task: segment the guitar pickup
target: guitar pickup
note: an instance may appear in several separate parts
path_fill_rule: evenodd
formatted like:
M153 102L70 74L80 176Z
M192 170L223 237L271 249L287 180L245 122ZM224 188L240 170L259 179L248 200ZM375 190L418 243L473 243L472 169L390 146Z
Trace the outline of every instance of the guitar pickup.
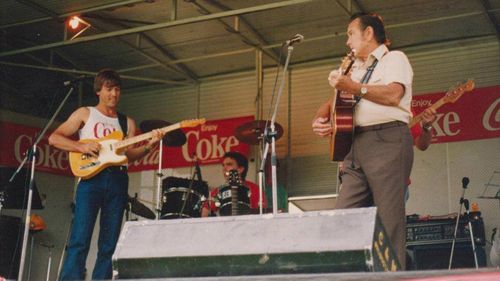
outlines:
M86 165L84 165L80 166L80 169L83 170L96 166L100 165L100 161L96 161L98 162L92 162Z

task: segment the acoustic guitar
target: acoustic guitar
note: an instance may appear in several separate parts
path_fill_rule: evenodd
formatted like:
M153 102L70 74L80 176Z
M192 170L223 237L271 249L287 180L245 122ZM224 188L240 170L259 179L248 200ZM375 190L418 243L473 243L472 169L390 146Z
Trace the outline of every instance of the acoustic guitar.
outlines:
M474 80L470 79L465 83L460 84L446 92L444 96L432 105L429 107L436 110L445 104L449 103L453 103L457 101L464 93L469 92L473 90L475 86ZM423 112L416 116L412 118L412 119L408 125L409 129L415 125L421 121L423 116Z
M353 107L355 103L354 97L350 94L345 93L334 89L332 102L330 112L331 112L330 119L333 131L330 140L330 159L333 161L343 161L350 149L352 141L353 125ZM354 62L354 53L352 50L342 61L340 69L343 75L347 75L350 71Z
M98 142L101 146L97 157L91 155L86 153L72 152L69 153L69 160L72 173L77 177L87 179L92 177L107 167L112 166L118 166L127 164L128 160L125 154L126 148L137 143L153 138L153 132L149 132L126 139L123 140L123 133L120 131L116 131L104 137L96 140L88 139L79 140L80 143ZM184 121L158 129L163 133L167 133L180 128L195 127L205 123L205 119L195 119Z

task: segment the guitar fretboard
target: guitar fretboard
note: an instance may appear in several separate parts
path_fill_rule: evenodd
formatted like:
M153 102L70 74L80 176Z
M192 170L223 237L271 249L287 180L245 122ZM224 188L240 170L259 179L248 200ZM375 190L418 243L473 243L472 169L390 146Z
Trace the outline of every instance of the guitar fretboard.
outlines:
M114 144L114 148L117 150L122 149L145 140L151 139L153 136L153 132L149 132L144 134L143 134L129 138ZM166 133L181 128L180 123L177 123L172 125L164 127L160 129L159 129L162 133Z

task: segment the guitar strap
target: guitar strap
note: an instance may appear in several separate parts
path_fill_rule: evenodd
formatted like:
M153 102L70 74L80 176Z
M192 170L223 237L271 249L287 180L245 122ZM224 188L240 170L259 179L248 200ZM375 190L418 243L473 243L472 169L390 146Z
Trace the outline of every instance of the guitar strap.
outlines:
M367 68L367 70L362 78L360 82L362 84L367 84L370 79L375 67L378 63L378 59L375 58L374 62ZM353 126L351 137L352 136L351 144L352 146L352 157L351 168L355 169L354 168L354 145L355 131L355 127ZM361 98L362 97L356 96L355 97L355 102L353 106L353 116L354 118L356 107L356 105L360 102Z
M375 59L373 63L367 68L367 70L362 78L360 82L362 84L367 84L370 79L375 67L378 63L378 59ZM362 99L358 96L355 96L355 98L356 102L354 106L356 106L359 102Z
M128 127L127 116L119 112L117 112L119 124L122 130L124 137L124 139L127 135L128 131Z

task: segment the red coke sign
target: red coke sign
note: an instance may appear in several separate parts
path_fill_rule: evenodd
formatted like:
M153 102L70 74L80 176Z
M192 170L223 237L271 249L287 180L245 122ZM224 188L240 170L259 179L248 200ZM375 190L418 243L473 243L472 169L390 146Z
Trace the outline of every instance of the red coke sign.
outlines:
M163 151L162 164L163 168L170 168L191 166L196 157L201 165L220 163L224 154L229 151L237 151L248 157L250 149L249 145L241 142L234 135L236 128L243 124L254 120L253 116L214 120L208 120L205 124L192 128L186 128L182 129L186 136L187 141L182 147L163 147ZM129 165L129 171L151 170L158 168L158 159L159 149L155 149L145 157Z

